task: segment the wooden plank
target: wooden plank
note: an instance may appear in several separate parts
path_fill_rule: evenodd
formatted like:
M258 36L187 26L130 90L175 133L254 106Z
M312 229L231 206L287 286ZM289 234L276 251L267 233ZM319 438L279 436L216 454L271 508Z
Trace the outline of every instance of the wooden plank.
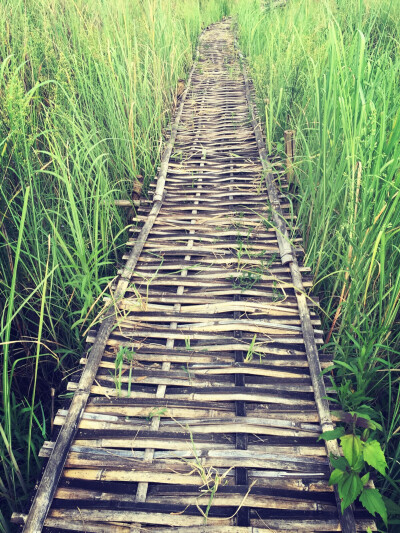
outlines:
M309 378L309 372L301 373L292 369L277 370L266 365L246 363L237 363L230 365L204 365L200 366L190 362L187 369L179 371L169 371L168 376L178 375L186 378L190 368L191 377L213 375L230 375L241 374L281 378ZM162 375L154 369L148 369L135 368L135 379L150 375ZM103 359L98 368L110 369L115 370L115 362ZM130 364L123 364L119 367L125 371L130 369ZM82 358L80 364L86 364L87 358Z
M190 440L190 434L220 434L234 433L238 431L250 434L265 435L273 435L297 437L310 437L317 436L320 432L319 424L296 423L295 421L261 417L248 417L242 419L231 416L230 418L190 419L176 421L161 420L159 428L161 438L161 431L184 434ZM122 420L117 416L104 415L99 417L93 413L87 413L82 418L80 424L81 429L123 430L127 436L137 435L137 431L147 431L150 427L150 423L139 419ZM64 423L65 417L57 415L54 422L55 426Z
M217 525L214 523L207 525L194 525L174 527L174 533L271 533L271 529L278 531L284 531L292 533L299 533L315 531L321 532L334 531L340 531L338 522L333 520L307 520L303 521L295 520L280 520L275 518L268 520L269 527L264 527L263 521L259 520L259 525L254 525L247 527L242 527L227 525ZM112 533L141 533L138 522L133 522L125 523L123 521L115 522L94 521L84 518L85 530L89 533L109 533L112 526ZM67 518L58 518L48 517L45 522L45 526L51 528L63 529L73 531L82 531L82 517L72 521L70 517L67 513ZM371 520L365 519L357 520L357 531L366 531L368 527L373 531L377 531L375 523ZM170 527L164 527L159 523L160 527L156 527L146 528L153 533L171 533ZM26 520L26 515L16 513L12 522L22 525ZM136 523L139 528L135 531L135 525Z
M155 460L159 457L164 457L168 450L172 450L173 454L171 457L182 457L177 452L184 452L185 456L189 454L191 444L188 439L182 439L168 440L158 435L152 439L148 438L146 439L138 437L134 439L99 439L93 442L91 441L75 440L75 444L71 446L70 452L91 451L92 453L99 448L108 448L108 453L110 453L110 449L118 449L118 455L123 451L128 450L129 456L137 456L132 450L146 448L160 449L162 452L154 452ZM326 457L326 451L324 447L318 446L290 446L279 444L276 445L248 446L248 449L257 453L275 454L279 452L285 455ZM196 442L196 450L231 450L235 449L235 445L228 442L212 443L214 442ZM39 457L49 457L54 447L54 443L50 441L45 441L39 453ZM142 451L137 455L138 459L145 455Z
M232 468L237 466L256 469L258 468L311 473L328 473L329 467L327 458L319 456L312 457L292 455L280 453L259 453L259 451L243 450L220 450L191 450L181 454L162 452L153 454L152 462L145 462L144 457L144 452L132 452L126 457L121 454L117 454L112 450L106 450L103 454L99 450L94 453L69 451L65 464L67 469L81 469L85 470L102 469L109 471L118 471L122 475L133 472L132 476L140 472L148 472L156 475L162 472L168 474L172 472L188 476L195 475L198 483L201 487L205 480L198 482L199 477L201 481L200 472L196 466L200 465L204 468Z

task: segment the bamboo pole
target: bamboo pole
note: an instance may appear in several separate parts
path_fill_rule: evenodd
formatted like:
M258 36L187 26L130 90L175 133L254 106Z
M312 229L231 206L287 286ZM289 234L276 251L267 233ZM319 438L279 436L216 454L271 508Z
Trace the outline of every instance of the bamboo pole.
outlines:
M281 260L283 265L290 263L293 259L294 251L290 242L287 226L285 222L285 218L274 182L274 178L272 172L272 167L268 160L268 155L262 135L260 124L257 119L255 107L252 101L248 76L245 68L243 56L239 50L239 56L241 57L243 70L242 71L245 83L245 92L251 117L251 123L254 131L265 176L265 179L274 222L276 227L276 232Z

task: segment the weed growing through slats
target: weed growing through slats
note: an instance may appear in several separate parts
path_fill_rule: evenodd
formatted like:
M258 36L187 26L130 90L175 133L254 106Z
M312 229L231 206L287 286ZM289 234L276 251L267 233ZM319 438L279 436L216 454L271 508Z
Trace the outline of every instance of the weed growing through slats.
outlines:
M146 420L150 421L154 418L159 418L163 416L168 412L167 408L159 408L153 407L155 408L152 408L148 415L147 414Z
M192 431L190 430L189 426L184 427L181 423L175 420L179 425L189 433L190 437L190 450L195 460L191 460L184 458L180 458L183 462L192 467L192 473L196 473L200 478L203 484L199 489L202 494L196 500L196 505L203 518L206 525L209 518L209 513L218 490L222 486L227 485L228 481L227 477L234 468L233 466L225 470L222 474L213 466L204 466L201 456L196 447ZM229 517L225 518L225 520L230 520L235 517L245 502L247 498L256 482L255 479L250 485L240 504L233 514ZM205 511L200 507L200 499L204 496L209 497ZM177 514L184 514L186 507L182 512Z
M181 459L186 463L190 465L193 469L200 477L203 483L203 484L200 488L201 493L209 498L206 509L204 512L196 501L196 506L204 518L207 524L208 515L214 499L219 487L227 484L229 480L225 479L233 467L232 467L227 470L221 475L218 470L211 466L209 467L205 467L202 462L194 442L193 433L187 428L190 434L191 450L193 452L194 460Z
M185 340L185 349L189 351L192 350L191 344L191 340L190 337L186 337Z
M241 272L240 276L236 277L231 276L232 282L232 287L235 289L241 289L242 292L251 289L261 278L261 273L246 270Z
M244 359L244 362L251 362L253 358L253 356L255 352L255 347L257 335L255 334L250 344L246 355Z
M281 288L278 288L277 283L274 279L272 287L272 300L274 303L282 301L284 301L286 297L284 293Z
M122 397L122 377L125 372L124 365L129 364L128 375L128 384L127 397L130 397L131 393L132 381L133 367L135 352L131 349L125 346L121 346L115 356L114 381L115 386L117 393L117 397Z

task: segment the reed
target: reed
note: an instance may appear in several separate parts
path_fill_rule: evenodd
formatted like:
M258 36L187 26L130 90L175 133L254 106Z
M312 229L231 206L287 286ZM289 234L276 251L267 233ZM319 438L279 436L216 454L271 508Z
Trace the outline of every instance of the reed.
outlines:
M10 511L20 511L41 464L36 453L50 432L51 388L63 393L64 377L75 369L83 350L82 333L99 312L99 298L116 272L114 265L120 261L120 248L127 239L124 214L113 202L117 199L131 198L135 180L144 178L145 188L155 174L169 118L176 102L178 81L184 80L192 61L193 53L201 28L221 18L227 10L226 2L214 0L166 0L126 1L76 0L72 2L40 0L33 2L6 0L0 5L0 179L0 343L2 348L0 430L1 473L0 478L0 531L6 531Z
M399 503L400 495L398 462L400 451L398 443L400 422L398 373L400 366L400 331L398 317L400 301L400 176L399 172L400 136L399 105L400 43L399 3L395 1L361 0L338 1L291 0L282 8L260 10L260 2L239 0L237 7L240 42L250 64L269 146L283 155L284 129L296 131L296 153L292 170L296 178L295 198L306 247L306 262L315 272L314 290L320 294L325 328L328 333L325 348L336 355L336 382L340 400L347 410L364 411L383 425L383 432L376 435L383 445L389 465L389 475L376 481L388 497ZM392 531L397 527L396 509L392 506Z

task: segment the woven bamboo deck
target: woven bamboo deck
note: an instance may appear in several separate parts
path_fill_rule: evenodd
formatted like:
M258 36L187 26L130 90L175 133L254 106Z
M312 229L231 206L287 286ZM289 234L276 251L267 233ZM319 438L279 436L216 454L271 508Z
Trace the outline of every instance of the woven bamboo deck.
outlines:
M191 72L149 201L142 201L118 281L107 319L87 337L92 346L82 361L83 372L67 386L76 393L68 411L59 411L54 422L58 429L58 442L45 442L40 455L50 457L28 516L14 516L26 532L45 531L188 533L193 532L238 533L356 531L377 530L372 519L358 510L339 515L335 493L328 483L330 468L327 453L338 453L337 443L316 442L322 430L333 429L320 370L330 364L329 358L316 352L323 339L320 323L306 292L313 282L309 269L302 265L301 241L286 193L286 176L273 170L262 139L249 82L235 47L229 20L211 26L201 37L198 57Z

